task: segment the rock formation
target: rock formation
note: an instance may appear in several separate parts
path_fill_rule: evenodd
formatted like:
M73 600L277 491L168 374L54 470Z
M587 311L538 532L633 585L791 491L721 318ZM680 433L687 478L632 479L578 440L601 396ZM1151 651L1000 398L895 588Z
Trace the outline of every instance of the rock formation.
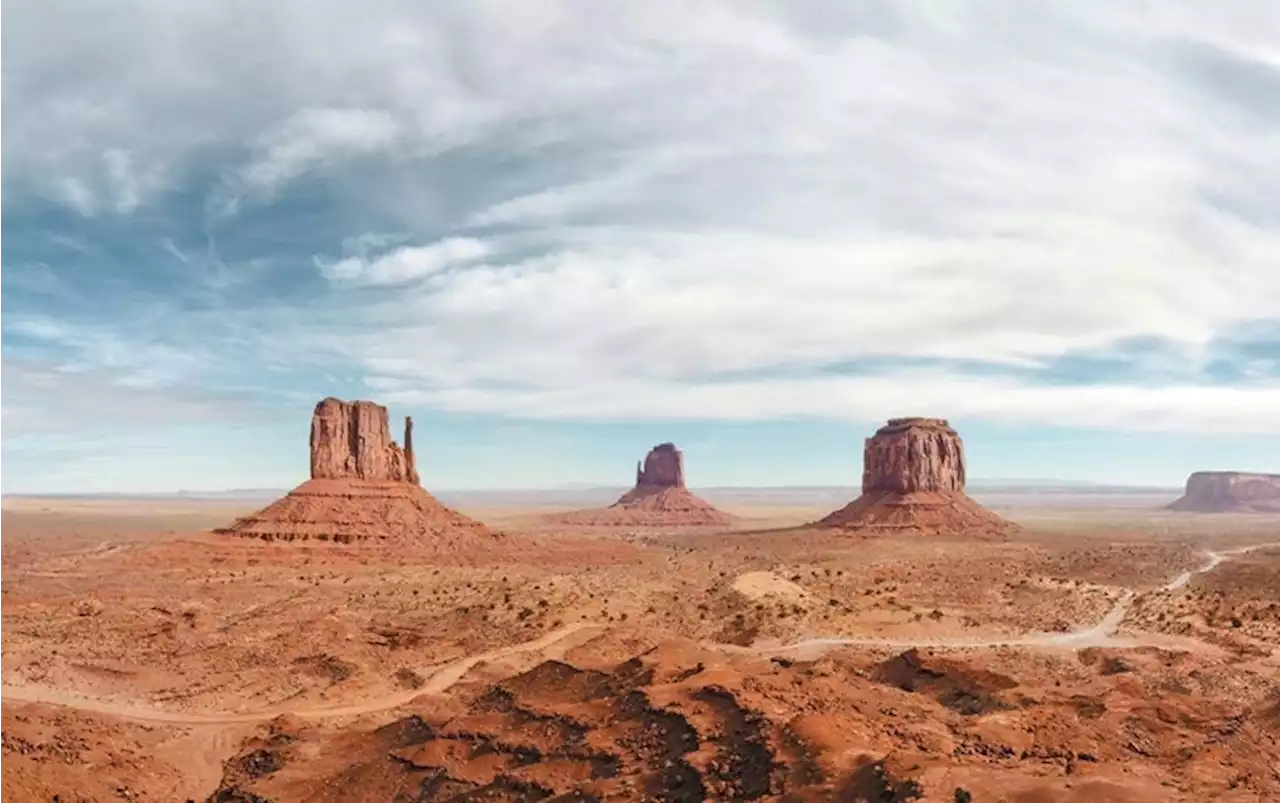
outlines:
M983 508L965 494L965 467L962 440L945 420L925 418L900 418L891 420L865 441L862 492L853 502L818 522L820 526L876 532L918 532L927 534L998 535L1007 533L1016 527Z
M607 508L571 512L550 517L552 523L604 527L660 527L725 526L734 522L734 517L717 509L709 503L691 493L685 486L683 455L671 442L656 445L637 466L635 486Z
M1280 513L1280 474L1266 474L1220 471L1204 471L1191 474L1187 479L1184 495L1168 506L1170 510L1207 513L1224 512L1263 513Z
M372 402L362 401L347 403L334 398L326 398L317 405L312 420L310 442L312 479L351 479L419 483L412 447L412 418L405 418L405 446L402 450L390 437L387 409Z
M264 509L234 522L219 533L275 541L313 540L347 543L366 541L406 542L433 549L469 549L499 541L483 525L444 506L420 486L412 442L412 420L406 417L403 449L390 438L387 408L368 401L345 402L331 397L318 402L312 417L310 440L310 479Z
M727 654L725 647L635 631L597 639L584 649L553 645L469 676L475 690L417 703L371 723L264 722L228 753L213 801L387 803L391 801L765 801L863 803L1259 803L1280 801L1279 697L1264 672L1228 669L1199 650L1129 649L1142 674L1098 676L1081 655L1013 651L913 649L883 661L871 650L812 660L781 650L772 657ZM24 746L51 729L33 714L6 721L6 741ZM59 764L32 750L42 763L11 748L5 759L48 778ZM466 659L455 659L436 677L452 678ZM112 794L104 783L101 795L79 799L108 800ZM1163 691L1179 681L1186 693ZM49 801L49 793L20 799Z
M670 442L655 446L646 456L645 461L637 463L636 488L652 487L661 488L670 487L685 488L683 454Z

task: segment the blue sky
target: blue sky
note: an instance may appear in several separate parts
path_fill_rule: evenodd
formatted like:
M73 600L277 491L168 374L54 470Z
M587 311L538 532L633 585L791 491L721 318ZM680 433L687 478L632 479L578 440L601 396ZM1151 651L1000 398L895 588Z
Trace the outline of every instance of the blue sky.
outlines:
M647 447L675 439L695 484L852 484L860 477L861 440L888 416L918 414L949 417L965 437L972 475L1177 484L1193 469L1280 469L1280 9L1268 3L818 2L377 4L20 0L4 5L3 92L11 116L3 141L3 470L5 492L148 491L286 486L303 478L309 410L324 395L377 400L419 422L424 482L438 488L545 487L574 482L625 483Z

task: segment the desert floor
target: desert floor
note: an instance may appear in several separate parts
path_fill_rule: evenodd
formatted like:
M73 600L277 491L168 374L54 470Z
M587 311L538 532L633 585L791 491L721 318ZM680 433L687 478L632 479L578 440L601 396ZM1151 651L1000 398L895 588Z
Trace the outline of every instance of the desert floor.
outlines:
M3 516L3 795L6 800L418 801L467 799L1076 801L1280 801L1280 519L1162 513L1142 499L1087 506L1026 497L998 508L1026 531L1008 540L865 537L794 528L831 510L761 499L726 506L743 520L732 532L563 532L538 524L539 509L490 505L463 511L509 534L513 549L437 554L392 547L265 543L208 534L257 502L5 499Z

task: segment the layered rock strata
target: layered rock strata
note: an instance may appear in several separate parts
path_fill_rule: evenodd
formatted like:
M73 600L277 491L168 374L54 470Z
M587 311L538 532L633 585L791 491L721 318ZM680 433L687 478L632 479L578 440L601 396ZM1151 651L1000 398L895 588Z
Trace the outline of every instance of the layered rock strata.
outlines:
M965 494L965 463L962 440L945 420L928 418L900 418L891 420L865 441L862 492L857 499L818 522L820 526L875 532L914 532L943 535L1001 535L1015 529L1014 525L984 508Z
M330 397L317 404L312 418L310 442L311 479L356 479L370 481L404 482L417 484L419 480L415 464L412 443L412 419L406 416L404 432L405 445L403 449L391 439L387 408L369 401L346 402Z
M607 508L572 512L551 516L552 523L580 526L613 527L654 527L725 526L733 523L734 517L717 509L708 502L691 493L685 485L683 453L670 442L656 445L637 466L635 486Z
M317 404L311 420L310 449L311 479L259 512L241 518L218 533L274 541L327 541L341 543L390 541L411 543L437 550L472 549L498 540L484 525L446 507L420 486L412 442L412 419L405 418L404 448L391 439L386 407L367 401L347 402L328 397Z
M1212 513L1280 513L1280 474L1266 474L1224 471L1203 471L1191 474L1186 483L1184 495L1169 505L1168 509L1178 511Z

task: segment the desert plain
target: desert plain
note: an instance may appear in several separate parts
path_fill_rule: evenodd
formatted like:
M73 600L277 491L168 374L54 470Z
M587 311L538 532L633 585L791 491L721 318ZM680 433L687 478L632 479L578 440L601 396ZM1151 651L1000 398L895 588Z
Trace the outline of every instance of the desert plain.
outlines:
M180 801L679 800L1268 801L1280 796L1280 527L1275 516L1167 513L1156 496L1091 498L1024 491L990 497L989 506L1022 528L1002 539L857 533L798 527L839 505L797 494L726 494L718 506L735 517L729 528L559 528L548 525L548 507L528 495L505 506L499 493L457 502L462 511L504 535L502 550L482 551L243 539L208 532L262 505L259 499L7 499L3 511L3 799Z

